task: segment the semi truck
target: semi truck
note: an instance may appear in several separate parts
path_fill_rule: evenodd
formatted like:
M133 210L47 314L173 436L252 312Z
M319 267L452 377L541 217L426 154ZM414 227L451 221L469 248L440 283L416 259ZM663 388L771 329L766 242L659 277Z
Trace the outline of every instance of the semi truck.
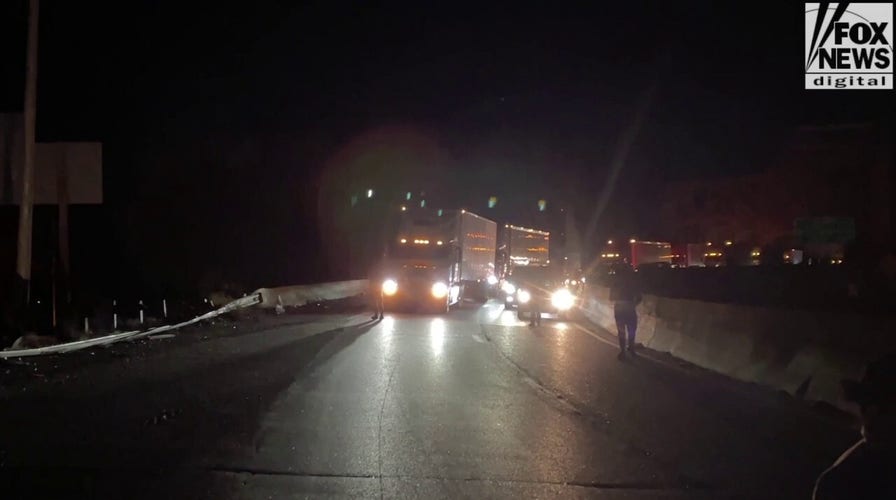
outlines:
M686 244L678 244L672 246L672 264L677 267L701 267L706 265L707 249L707 245L702 243L690 243Z
M672 254L671 244L666 242L640 241L632 240L630 243L630 263L632 267L636 269L643 266L660 266L664 265L671 266L672 262Z
M466 210L421 210L402 211L398 224L388 239L384 257L381 290L385 307L390 310L406 305L444 312L463 298L484 298L487 284L495 281L496 233L497 229L496 223Z
M549 264L550 233L547 231L506 224L502 232L502 243L499 249L500 275L503 279L509 275L514 266L543 266Z

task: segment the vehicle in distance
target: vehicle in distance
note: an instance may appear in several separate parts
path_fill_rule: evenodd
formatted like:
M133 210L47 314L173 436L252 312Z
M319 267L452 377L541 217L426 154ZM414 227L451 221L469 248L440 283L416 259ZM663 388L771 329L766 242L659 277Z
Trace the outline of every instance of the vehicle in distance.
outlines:
M558 317L563 317L576 306L579 299L572 288L567 284L572 282L564 274L562 269L558 266L521 266L513 268L513 273L505 283L505 292L513 296L512 302L516 304L517 316L520 320L529 319L535 307L543 313L552 314Z
M388 240L384 262L384 280L381 286L385 308L395 309L401 306L414 306L433 311L444 312L461 300L462 295L483 296L488 282L494 279L496 226L494 222L464 210L413 210L402 213L396 231Z
M499 270L502 278L500 295L504 297L506 309L515 307L514 285L508 279L516 267L533 266L544 266L549 264L550 233L547 231L506 224L502 232L502 243L499 249ZM506 290L511 290L509 294Z
M502 242L499 248L500 273L501 277L506 277L514 266L520 266L533 265L540 266L549 264L549 254L550 232L506 224L502 232Z
M673 254L671 244L667 242L637 241L630 241L630 262L632 267L636 269L640 267L669 267L672 263Z

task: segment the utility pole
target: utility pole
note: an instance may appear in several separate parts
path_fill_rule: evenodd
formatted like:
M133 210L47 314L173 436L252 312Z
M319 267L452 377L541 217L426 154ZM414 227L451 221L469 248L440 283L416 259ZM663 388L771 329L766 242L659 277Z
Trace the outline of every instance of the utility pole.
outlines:
M17 259L18 297L20 305L24 305L23 310L22 325L24 326L30 300L31 259L34 186L35 139L36 96L39 0L29 0L29 23L27 44L26 79L24 98L24 164L22 180L22 192L18 232Z

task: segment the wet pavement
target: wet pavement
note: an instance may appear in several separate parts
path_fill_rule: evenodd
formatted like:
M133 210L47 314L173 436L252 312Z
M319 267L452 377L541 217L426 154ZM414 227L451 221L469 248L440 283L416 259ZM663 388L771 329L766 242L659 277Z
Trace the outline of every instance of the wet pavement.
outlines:
M443 316L392 314L375 323L362 314L302 317L250 326L218 326L104 352L82 353L59 362L43 361L48 373L1 386L0 469L5 498L32 498L40 496L111 498L300 498L314 497L413 498L808 498L814 478L856 435L843 420L818 413L801 402L650 355L626 362L617 361L611 335L589 326L551 320L531 329L497 303L460 309Z

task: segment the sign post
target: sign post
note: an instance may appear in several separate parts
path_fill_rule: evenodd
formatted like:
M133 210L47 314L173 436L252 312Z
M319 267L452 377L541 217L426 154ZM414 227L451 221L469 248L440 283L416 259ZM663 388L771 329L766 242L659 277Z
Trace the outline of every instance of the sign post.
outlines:
M14 294L20 306L24 306L22 311L27 311L30 299L31 255L33 214L35 145L36 91L37 70L38 28L39 0L29 0L29 23L27 45L25 93L24 98L24 162L21 180L22 189L19 217L16 272L17 276L17 293ZM20 327L25 327L27 313L20 318Z

